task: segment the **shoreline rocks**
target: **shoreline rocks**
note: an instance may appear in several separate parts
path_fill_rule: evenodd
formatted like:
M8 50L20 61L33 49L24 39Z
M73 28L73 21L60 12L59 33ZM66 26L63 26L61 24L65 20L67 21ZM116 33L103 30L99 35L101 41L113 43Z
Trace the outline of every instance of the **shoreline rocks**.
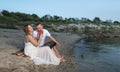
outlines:
M51 33L62 45L62 47L58 49L62 55L64 55L67 60L67 62L64 62L57 66L51 65L34 65L33 61L30 60L28 56L27 58L17 56L15 55L11 55L11 53L13 53L19 50L24 47L24 32L20 30L3 29L0 29L0 50L1 48L0 52L1 56L0 54L0 72L57 72L55 71L60 72L75 72L77 69L77 64L73 61L73 57L72 55L73 53L74 43L82 37L76 34L67 33L63 33L51 32Z

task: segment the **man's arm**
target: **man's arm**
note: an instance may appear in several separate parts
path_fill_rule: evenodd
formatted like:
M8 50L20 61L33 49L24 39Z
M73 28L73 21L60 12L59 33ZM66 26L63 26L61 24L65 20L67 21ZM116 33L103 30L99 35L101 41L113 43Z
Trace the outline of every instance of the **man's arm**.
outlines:
M52 41L56 43L58 47L61 47L61 45L54 37L50 35L49 37Z

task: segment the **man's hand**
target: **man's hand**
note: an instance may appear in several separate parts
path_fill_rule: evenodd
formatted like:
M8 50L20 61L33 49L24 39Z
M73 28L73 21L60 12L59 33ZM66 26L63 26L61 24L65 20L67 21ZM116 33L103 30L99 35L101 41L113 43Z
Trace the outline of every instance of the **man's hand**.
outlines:
M49 36L50 39L54 42L55 42L57 47L60 48L61 46L61 45L53 36Z
M61 48L61 44L59 43L58 43L55 45L59 48Z

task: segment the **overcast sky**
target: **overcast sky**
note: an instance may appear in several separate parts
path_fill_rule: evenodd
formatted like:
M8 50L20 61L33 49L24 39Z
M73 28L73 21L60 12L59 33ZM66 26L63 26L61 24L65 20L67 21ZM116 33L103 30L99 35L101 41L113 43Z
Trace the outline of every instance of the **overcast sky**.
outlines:
M89 18L89 19L93 20L94 17L98 17L102 20L107 20L120 21L120 8L119 3L120 5L120 0L0 0L0 10L7 10L11 12L21 12L29 14L34 14L32 13L36 14L41 17L47 14L50 14L51 16L56 15L64 17L62 18L69 17L67 18L72 17L81 19L81 17Z

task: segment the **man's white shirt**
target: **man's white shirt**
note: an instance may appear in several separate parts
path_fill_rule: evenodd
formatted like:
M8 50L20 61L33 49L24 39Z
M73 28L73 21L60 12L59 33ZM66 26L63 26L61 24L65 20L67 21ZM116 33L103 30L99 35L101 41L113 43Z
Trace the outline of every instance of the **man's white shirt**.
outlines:
M41 40L39 47L40 45L40 47L44 45L45 41L45 38L51 36L51 34L47 31L49 30L43 29L43 36ZM36 30L33 32L33 36L36 38L38 38L37 35L38 37L37 33L38 35L38 30Z

